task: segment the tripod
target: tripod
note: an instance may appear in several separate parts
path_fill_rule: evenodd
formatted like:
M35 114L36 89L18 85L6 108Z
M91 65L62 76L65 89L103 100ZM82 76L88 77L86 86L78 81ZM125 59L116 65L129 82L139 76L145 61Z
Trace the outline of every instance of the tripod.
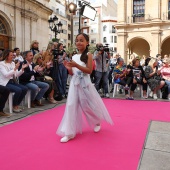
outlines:
M57 60L55 55L54 54L53 64L53 68L52 77L54 81L56 82L56 86L57 86L58 92L56 96L55 97L54 96L55 100L60 101L63 99L62 95L60 91L60 89L57 85L58 83L55 81L57 81L57 77L56 79L58 72L61 79L61 74L59 69L58 60ZM59 84L60 85L62 85L60 82L59 80Z

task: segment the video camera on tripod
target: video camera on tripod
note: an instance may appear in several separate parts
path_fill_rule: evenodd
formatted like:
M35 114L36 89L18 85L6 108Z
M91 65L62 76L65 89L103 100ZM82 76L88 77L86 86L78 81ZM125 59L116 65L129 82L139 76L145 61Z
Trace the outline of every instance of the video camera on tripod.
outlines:
M54 49L52 50L54 58L54 59L58 59L58 56L61 55L62 56L65 52L65 50ZM66 46L63 46L63 48L66 48Z
M109 47L109 44L105 44L105 46L101 45L96 48L97 51L104 51L108 53L113 52Z

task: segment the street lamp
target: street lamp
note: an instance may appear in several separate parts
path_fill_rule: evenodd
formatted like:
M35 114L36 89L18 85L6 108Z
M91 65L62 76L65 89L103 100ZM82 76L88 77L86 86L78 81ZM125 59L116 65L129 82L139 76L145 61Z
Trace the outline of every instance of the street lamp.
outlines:
M56 15L53 17L49 17L51 18L47 21L49 22L49 27L51 30L52 31L55 33L55 39L57 39L57 34L60 33L58 34L63 33L62 26L63 25L60 20L58 23L58 19Z
M86 1L82 0L80 1L78 1L79 11L79 26L78 33L81 33L81 27L80 29L81 25L80 26L81 22L81 15L86 16L84 17L88 18L92 20L95 20L95 18L97 11L96 12L95 8L91 7ZM75 13L77 10L77 5L72 2L68 5L69 12L71 13Z

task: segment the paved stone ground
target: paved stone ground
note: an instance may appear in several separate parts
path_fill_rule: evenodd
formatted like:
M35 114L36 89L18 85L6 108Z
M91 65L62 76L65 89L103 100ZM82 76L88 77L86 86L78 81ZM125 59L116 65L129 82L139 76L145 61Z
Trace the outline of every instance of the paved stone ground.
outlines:
M42 102L44 105L44 106L33 108L28 109L26 105L24 107L22 112L18 113L13 113L11 117L8 118L4 117L0 117L0 127L4 126L5 125L9 124L22 119L33 115L36 114L38 114L45 110L51 109L52 108L57 107L63 104L65 104L66 100L67 99L63 99L63 100L58 102L58 104L51 104L47 101L46 100L42 100ZM6 113L9 112L8 106L6 106L6 108L4 110Z
M152 121L149 128L148 135L146 139L146 142L144 147L143 152L141 159L141 161L139 165L139 169L137 170L170 170L170 122L162 122Z

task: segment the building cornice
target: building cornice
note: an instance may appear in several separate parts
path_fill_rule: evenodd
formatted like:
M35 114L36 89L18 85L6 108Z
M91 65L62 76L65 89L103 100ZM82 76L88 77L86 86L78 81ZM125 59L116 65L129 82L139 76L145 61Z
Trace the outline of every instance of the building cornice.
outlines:
M117 22L117 20L103 20L100 22Z
M49 13L50 16L53 12L53 10L52 10L48 7L37 1L33 0L26 0L34 4L34 5L38 5L36 6L44 10L48 13Z
M46 6L39 2L34 0L27 0L27 2L31 2L34 6L35 7L40 9L40 8L45 11L46 11L48 15L51 15L53 12L53 10L52 10ZM4 4L5 5L10 6L17 9L22 10L22 7L13 5L13 4L8 3L0 1L0 3ZM46 0L48 1L50 0Z
M145 27L156 26L169 25L170 24L170 20L166 21L168 20L164 21L166 20L163 20L159 21L152 21L144 22L132 23L128 23L120 24L122 23L118 23L114 26L118 29L125 28L129 28L134 27L132 28L137 27Z

